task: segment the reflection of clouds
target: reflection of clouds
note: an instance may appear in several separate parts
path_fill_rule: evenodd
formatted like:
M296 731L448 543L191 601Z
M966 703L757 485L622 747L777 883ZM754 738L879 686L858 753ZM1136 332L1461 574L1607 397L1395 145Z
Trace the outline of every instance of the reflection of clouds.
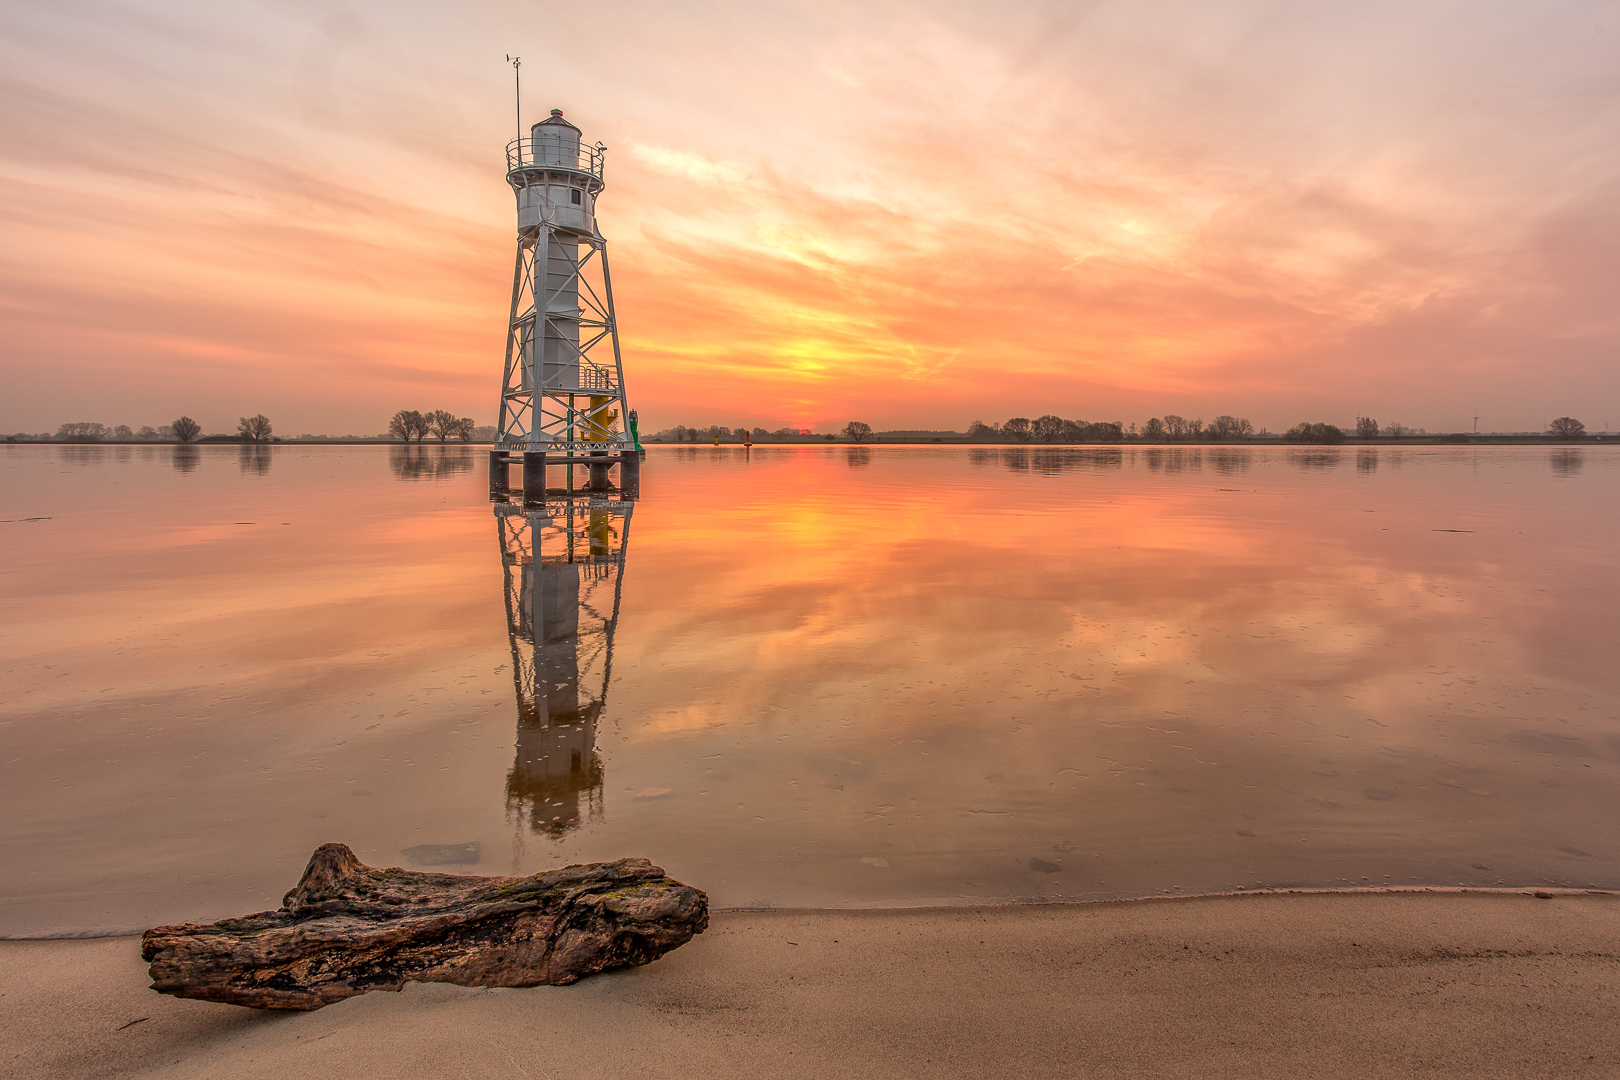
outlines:
M875 453L871 471L852 484L839 452L803 456L750 474L750 496L773 507L769 519L718 494L728 477L691 477L682 492L706 513L665 523L640 578L633 665L664 687L656 706L625 718L624 736L643 771L663 784L711 793L701 852L785 842L816 870L779 875L776 895L800 899L810 877L828 894L906 889L905 896L1030 895L1033 860L1062 867L1064 894L1095 896L1143 887L1375 883L1492 883L1528 872L1563 873L1536 852L1542 834L1589 852L1615 799L1605 777L1552 790L1560 762L1525 755L1603 753L1597 734L1557 727L1553 718L1599 707L1603 688L1558 678L1541 651L1581 653L1555 663L1584 669L1602 645L1581 647L1572 628L1550 628L1521 602L1542 565L1504 557L1518 533L1493 529L1494 550L1435 540L1426 520L1437 510L1472 505L1473 492L1458 492L1450 457L1357 481L1383 517L1342 528L1347 477L1330 472L1303 483L1293 448L1183 448L1183 473L1148 475L1148 448L1124 449L1135 471L1039 473L1035 460L1067 448L973 448L966 454L996 472L924 466L903 448ZM1501 456L1516 475L1510 518L1541 497L1540 456ZM1208 475L1216 454L1245 456L1254 485L1214 497ZM860 858L885 860L905 885L868 885ZM889 485L905 474L929 495L897 507ZM1492 845L1497 871L1467 871L1478 844ZM1204 478L1184 466L1191 454L1203 457Z
M1087 663L1111 665L1097 699L1127 703L1144 687L1114 680L1112 670L1161 682L1169 695L1188 677L1221 685L1225 671L1256 682L1331 684L1342 680L1393 681L1376 694L1398 712L1411 697L1400 681L1416 665L1450 662L1471 647L1430 631L1463 615L1458 599L1503 573L1474 567L1462 549L1440 556L1361 551L1322 525L1323 508L1291 507L1286 520L1255 528L1251 508L1229 510L1197 493L1162 487L1149 494L1122 483L1089 490L1037 483L985 497L958 492L935 513L892 514L891 507L842 502L834 514L818 495L814 458L790 486L774 492L771 522L739 520L724 512L672 525L659 542L701 568L707 585L701 606L683 600L653 604L657 659L687 657L735 700L773 703L771 684L893 678L939 681L952 664L985 664L1002 655L1015 668L1017 641L1068 640ZM1167 470L1177 448L980 448L969 449L968 460L1040 478L1039 460L1075 465L1127 459L1146 469L1152 456ZM1179 450L1184 477L1189 457L1247 459L1264 480L1283 480L1310 452L1205 448ZM740 529L772 557L734 568L713 553L728 550ZM679 728L702 723L703 708L681 709ZM886 470L904 468L904 456L875 455ZM1027 564L1028 578L1009 577L998 568ZM906 660L877 643L903 641ZM1328 452L1325 462L1348 464L1343 455ZM1238 700L1251 691L1233 683ZM843 464L828 454L824 468Z

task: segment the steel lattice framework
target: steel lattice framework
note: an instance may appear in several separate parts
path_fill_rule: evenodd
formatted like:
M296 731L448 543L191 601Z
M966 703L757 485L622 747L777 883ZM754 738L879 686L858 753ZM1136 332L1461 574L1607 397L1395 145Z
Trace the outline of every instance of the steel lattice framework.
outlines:
M596 227L595 200L603 189L603 146L580 147L578 131L554 109L550 119L535 125L531 137L509 143L507 179L517 198L519 223L496 450L626 454L635 447L627 426L628 412L606 241Z

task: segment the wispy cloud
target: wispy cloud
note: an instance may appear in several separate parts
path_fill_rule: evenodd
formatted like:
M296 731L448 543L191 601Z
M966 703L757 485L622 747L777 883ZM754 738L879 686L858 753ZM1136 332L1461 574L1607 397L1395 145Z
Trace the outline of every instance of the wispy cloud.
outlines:
M1270 425L1397 408L1409 422L1443 427L1462 379L1497 427L1532 427L1583 402L1614 401L1616 321L1606 287L1620 239L1620 150L1609 135L1620 112L1620 31L1598 33L1603 7L1378 2L1333 10L1236 0L930 8L908 3L683 11L636 3L560 12L543 39L521 41L530 16L497 3L443 13L360 1L338 10L286 1L253 9L179 3L161 9L15 6L2 15L5 113L0 162L0 322L9 334L0 430L48 428L97 386L105 421L143 423L181 407L235 417L251 398L283 412L293 427L372 431L392 409L428 394L469 415L487 415L498 375L513 222L500 151L514 128L504 51L524 51L529 119L555 104L611 149L601 221L610 238L630 375L646 423L728 416L947 426L1035 409L1091 418L1240 411Z

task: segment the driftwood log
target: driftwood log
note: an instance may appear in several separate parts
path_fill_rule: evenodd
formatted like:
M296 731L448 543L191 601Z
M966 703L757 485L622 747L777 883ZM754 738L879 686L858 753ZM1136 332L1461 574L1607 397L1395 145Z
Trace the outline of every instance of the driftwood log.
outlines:
M316 849L298 885L287 894L280 909L212 923L159 926L142 935L142 958L149 962L154 991L257 1008L310 1010L372 990L400 990L407 981L436 981L471 986L563 985L608 968L648 963L707 929L707 895L671 879L644 858L573 866L524 878L457 876L365 867L347 846L333 843Z

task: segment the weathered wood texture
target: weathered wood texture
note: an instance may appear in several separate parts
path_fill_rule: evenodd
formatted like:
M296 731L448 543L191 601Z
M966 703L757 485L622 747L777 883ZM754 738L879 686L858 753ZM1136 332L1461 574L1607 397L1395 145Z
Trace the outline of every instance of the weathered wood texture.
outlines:
M309 1010L374 990L400 990L407 981L437 981L472 986L563 985L608 968L648 963L707 929L708 905L705 893L670 879L644 858L573 866L525 878L473 877L367 867L343 844L326 844L316 850L299 884L287 894L280 909L212 923L160 926L142 935L142 958L149 962L154 991L259 1008Z

